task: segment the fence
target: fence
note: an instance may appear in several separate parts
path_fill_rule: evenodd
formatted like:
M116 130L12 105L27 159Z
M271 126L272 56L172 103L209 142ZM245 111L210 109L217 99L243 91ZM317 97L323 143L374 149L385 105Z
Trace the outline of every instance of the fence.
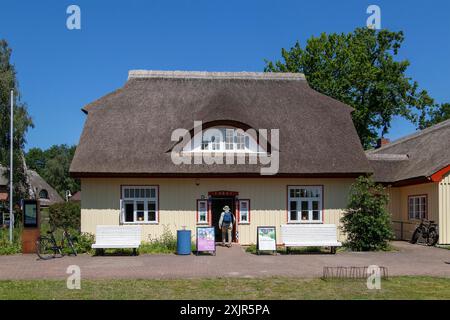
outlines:
M407 241L411 240L413 233L417 226L417 223L408 221L398 221L394 220L393 222L392 220L392 226L395 236L396 240L403 240Z

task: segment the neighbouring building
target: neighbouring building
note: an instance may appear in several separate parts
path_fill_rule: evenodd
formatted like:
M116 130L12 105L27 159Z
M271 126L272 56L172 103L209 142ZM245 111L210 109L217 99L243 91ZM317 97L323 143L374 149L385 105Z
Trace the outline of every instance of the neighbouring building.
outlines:
M69 199L70 202L74 202L81 203L81 191L77 191L76 193L72 195Z
M450 119L439 124L390 143L386 141L377 149L366 152L371 165L374 169L374 180L388 186L390 199L389 206L397 239L410 240L416 226L423 218L435 221L439 226L439 244L450 244Z
M353 124L351 116L352 108L310 88L303 75L282 73L129 71L128 80L123 87L83 107L87 119L70 168L71 175L81 179L81 228L83 232L95 233L96 225L117 225L138 224L143 226L143 241L159 237L167 229L173 232L184 227L194 232L197 226L216 225L224 205L228 205L236 216L234 241L244 244L255 243L257 226L277 226L277 243L280 243L280 225L291 223L330 223L339 225L339 220L346 205L350 186L358 176L372 171ZM202 156L212 154L244 158L246 164L177 164L171 159L174 150L181 150L184 156ZM269 166L261 162L250 164L249 159L254 156L275 161L277 156L280 164L275 175L261 175L261 169ZM266 135L261 129L279 129L279 142L276 135ZM172 139L177 129L185 129L181 139ZM197 133L194 121L202 121L202 131ZM337 229L339 238L344 237Z
M27 171L28 175L27 175L29 187L28 193L30 198L39 200L40 207L45 208L52 204L56 203L63 202L62 198L55 189L48 184L36 171L29 169ZM9 179L5 175L7 168L0 166L0 224L3 224L5 217L5 213L9 212Z

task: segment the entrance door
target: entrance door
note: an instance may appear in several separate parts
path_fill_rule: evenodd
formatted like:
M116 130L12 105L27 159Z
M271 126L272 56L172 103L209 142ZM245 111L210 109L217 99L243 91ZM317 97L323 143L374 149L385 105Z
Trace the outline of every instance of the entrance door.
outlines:
M216 242L222 242L222 233L219 227L219 222L222 211L223 213L223 208L226 204L230 207L230 211L234 216L236 221L235 203L235 197L212 197L211 208L212 221L212 225L215 229L215 238ZM236 243L236 222L234 220L232 235L232 241Z

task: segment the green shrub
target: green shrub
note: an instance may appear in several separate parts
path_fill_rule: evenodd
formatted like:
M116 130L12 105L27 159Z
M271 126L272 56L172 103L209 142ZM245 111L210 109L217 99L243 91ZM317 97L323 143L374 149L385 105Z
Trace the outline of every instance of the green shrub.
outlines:
M168 227L164 226L164 230L162 234L159 238L150 240L149 242L142 242L142 243L139 249L140 253L156 254L161 253L176 253L177 241L176 236L172 233Z
M365 177L359 177L350 190L348 205L341 220L343 225L342 230L347 234L347 241L346 246L355 251L364 251L385 250L389 248L389 242L393 237L390 221L390 216L386 209L387 204L389 199L383 186L375 184L371 178Z
M22 250L21 245L21 228L16 228L14 229L13 238L13 243L10 243L9 238L9 229L5 228L1 229L0 230L0 255L6 255L17 254L21 253Z
M66 202L62 203L59 203L49 206L49 223L52 228L65 228L69 229L80 230L80 219L81 213L80 204L75 202Z
M252 244L248 246L247 246L245 250L245 252L249 253L256 254L257 251L256 244Z
M95 237L93 234L87 233L81 233L80 235L76 236L75 247L78 254L86 253L93 254L95 250L93 248L92 250L92 245L95 241Z

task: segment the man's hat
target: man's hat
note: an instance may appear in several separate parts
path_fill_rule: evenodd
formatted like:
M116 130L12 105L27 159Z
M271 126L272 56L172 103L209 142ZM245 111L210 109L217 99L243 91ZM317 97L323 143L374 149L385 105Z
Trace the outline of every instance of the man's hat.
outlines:
M227 205L223 207L223 211L224 210L227 211L225 210L230 210L229 205L228 207Z

